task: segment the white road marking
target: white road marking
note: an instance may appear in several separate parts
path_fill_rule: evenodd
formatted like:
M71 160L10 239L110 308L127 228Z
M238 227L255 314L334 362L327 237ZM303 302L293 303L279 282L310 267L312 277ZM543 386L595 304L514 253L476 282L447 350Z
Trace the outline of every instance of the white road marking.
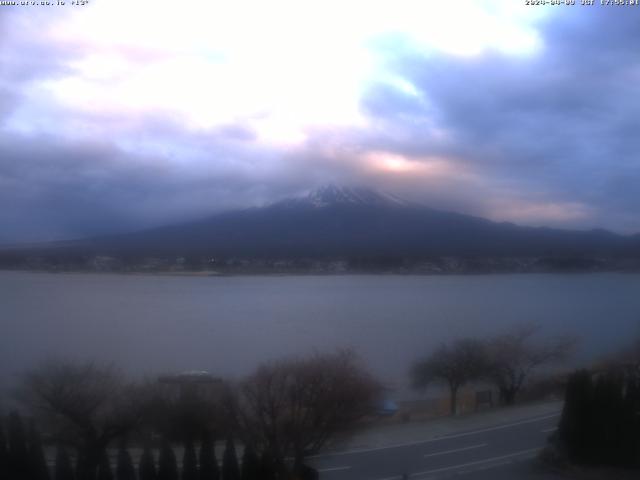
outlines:
M549 433L554 431L557 430L557 427L552 427L554 428L549 428L541 430L541 433Z
M474 445L450 450L433 453L424 455L425 458L442 455L459 452L483 447L489 445L485 443L482 444Z
M351 466L343 466L339 467L334 467L319 469L317 471L322 473L323 472L341 471L348 470L352 468Z
M499 461L539 451L541 447L524 450L508 454L489 458L471 462L435 469L419 472L412 473L407 476L410 478L419 477L452 470ZM403 478L401 475L397 475L389 477L379 478L374 480L399 480ZM497 465L502 465L509 462L502 462Z
M328 453L312 456L307 458L334 457L360 453L365 453L384 450L404 447L418 445L456 438L464 437L481 433L503 429L530 423L534 423L540 421L559 416L562 414L559 412L522 421L467 432L458 434L446 435L432 439L394 444L386 446L349 450L340 452Z
M509 454L503 455L466 463L435 469L430 470L421 472L417 472L410 475L410 477L424 476L425 475L463 468L471 466L494 462L496 461L523 455L535 452L540 450L540 447L524 450L523 450Z

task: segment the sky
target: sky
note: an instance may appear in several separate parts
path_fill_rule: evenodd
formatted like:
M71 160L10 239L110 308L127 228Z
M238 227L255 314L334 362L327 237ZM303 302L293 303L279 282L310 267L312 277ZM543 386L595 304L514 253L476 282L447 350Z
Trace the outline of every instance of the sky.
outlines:
M585 229L600 227L623 233L640 232L640 134L640 6L535 6L512 0L439 2L419 0L370 1L236 0L232 1L90 0L84 5L56 4L0 6L0 243L50 240L132 230L207 216L219 211L267 204L327 184L370 186L428 206L523 224Z

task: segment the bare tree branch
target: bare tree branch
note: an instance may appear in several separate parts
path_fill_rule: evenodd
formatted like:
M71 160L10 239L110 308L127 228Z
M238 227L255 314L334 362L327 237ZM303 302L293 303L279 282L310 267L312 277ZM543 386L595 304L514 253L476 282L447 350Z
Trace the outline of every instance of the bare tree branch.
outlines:
M487 377L496 385L499 390L502 402L508 404L514 403L516 397L534 370L544 365L559 363L567 359L574 350L578 340L574 337L562 336L545 340L541 342L534 342L535 336L540 329L534 324L524 324L506 333L497 336L487 341L488 367Z
M339 352L334 354L318 355L302 359L295 358L263 365L238 388L235 411L238 424L245 437L273 456L279 468L284 469L286 456L293 456L296 465L300 466L304 456L318 451L338 433L347 431L365 416L371 413L380 390L379 384L357 364L355 357L350 352Z
M486 373L487 361L484 343L474 339L460 339L448 344L443 344L428 357L415 363L412 367L410 373L414 388L423 389L435 382L445 383L449 387L450 393L450 414L455 415L457 411L457 395L459 388L472 381L479 379Z

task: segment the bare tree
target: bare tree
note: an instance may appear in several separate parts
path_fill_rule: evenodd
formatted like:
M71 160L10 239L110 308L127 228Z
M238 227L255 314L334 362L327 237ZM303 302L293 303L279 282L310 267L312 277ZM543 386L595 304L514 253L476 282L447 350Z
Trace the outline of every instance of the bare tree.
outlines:
M501 401L505 404L510 405L514 403L517 395L534 370L544 365L548 365L565 360L572 352L576 343L576 338L566 336L549 339L536 343L534 338L539 329L536 325L528 324L517 327L509 332L495 337L487 341L488 367L488 379L494 383L499 391Z
M445 383L449 387L450 397L450 414L454 416L457 412L457 397L459 389L469 382L480 379L486 373L487 361L485 346L482 342L474 339L460 339L448 344L443 344L429 356L413 365L410 373L414 388L424 388L435 382Z
M634 338L620 349L607 355L599 361L600 365L598 366L605 368L610 365L624 365L631 368L640 369L640 336Z
M217 391L204 391L192 396L176 395L170 390L159 384L149 386L149 396L151 401L145 413L145 423L147 427L171 441L186 443L195 442L207 434L211 434L219 428L223 421L220 417L220 399L221 393Z
M290 359L263 365L238 388L235 413L238 425L247 442L259 447L271 457L280 473L286 475L285 457L294 457L294 472L302 467L305 456L317 452L338 434L349 430L361 419L371 413L380 390L379 384L359 366L353 354L348 351L330 354L316 355L303 359Z
M125 383L119 372L112 367L96 365L92 363L80 364L61 362L49 362L36 368L25 375L21 391L21 397L33 411L60 439L74 445L78 449L79 463L79 480L94 479L102 456L105 449L111 441L123 435L137 425L141 418L144 410L144 399L134 385Z

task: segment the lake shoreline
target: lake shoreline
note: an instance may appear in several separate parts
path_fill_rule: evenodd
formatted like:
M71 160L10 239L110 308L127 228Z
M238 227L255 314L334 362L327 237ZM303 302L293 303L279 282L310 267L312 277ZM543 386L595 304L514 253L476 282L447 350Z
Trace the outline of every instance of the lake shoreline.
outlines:
M432 277L465 276L542 275L552 274L563 275L625 274L630 275L636 275L640 273L640 269L625 269L579 270L573 269L559 270L463 270L434 272L430 271L426 272L409 270L405 271L369 271L365 270L357 271L300 271L296 270L288 271L261 270L221 271L210 270L206 271L144 270L128 270L122 271L82 269L0 269L0 272L15 273L59 274L64 275L89 274L104 275L144 276L204 278L211 277L237 277L250 276L273 277L303 277L324 276L328 277L351 276L383 276Z
M263 362L285 357L343 348L353 349L388 388L409 395L407 371L411 364L442 343L458 337L485 337L526 322L539 322L543 338L577 332L582 341L575 361L597 358L637 335L638 323L640 275L612 273L585 274L487 275L331 274L283 275L250 274L219 276L160 274L151 272L122 274L87 272L50 273L0 270L0 309L4 335L0 337L0 379L8 379L48 358L67 357L72 351L75 358L121 365L130 375L170 371L205 370L220 376L241 378Z

